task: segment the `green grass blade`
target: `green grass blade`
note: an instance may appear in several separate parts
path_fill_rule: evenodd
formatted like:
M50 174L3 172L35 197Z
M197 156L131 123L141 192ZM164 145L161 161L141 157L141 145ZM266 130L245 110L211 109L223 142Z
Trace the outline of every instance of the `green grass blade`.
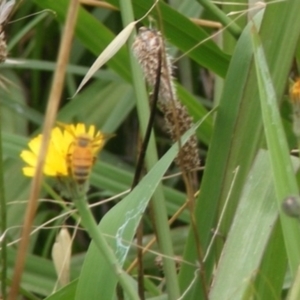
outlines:
M251 130L247 125L250 121L257 125L258 118L257 111L258 101L255 102L255 95L254 91L247 93L247 89L253 88L252 82L248 79L251 72L251 59L252 55L249 28L246 28L238 43L229 68L218 110L211 143L207 158L204 176L202 182L200 197L197 201L195 215L198 215L198 228L201 228L200 237L202 245L205 249L208 245L211 235L210 231L214 226L215 219L218 211L218 206L226 199L233 177L233 172L237 166L240 166L231 196L231 201L228 206L227 211L233 211L239 198L237 194L241 192L248 169L251 163L255 144L259 138L259 129L256 131ZM188 265L183 265L179 275L182 292L185 291L189 286L194 277L195 268ZM190 233L186 246L184 259L193 263L196 259L196 255L193 235L194 234ZM193 290L191 289L184 299L192 299ZM201 295L201 290L195 290L195 299ZM249 138L253 139L252 142L248 142ZM238 86L235 82L239 82Z
M300 267L299 267L292 286L290 290L290 292L287 299L290 300L298 300L300 297L300 283L299 285L300 279Z
M254 299L280 299L282 292L282 288L286 274L287 266L287 259L282 232L279 219L277 219L271 236L266 247L259 270L256 275L255 281L252 285L252 289L258 296Z
M294 277L300 262L300 247L299 224L294 220L286 216L281 210L282 201L287 197L291 195L298 195L299 191L290 158L289 151L278 107L276 94L270 74L262 44L255 26L252 31L254 54L261 106L263 121L267 143L269 151L275 184L278 207L281 212L280 217L290 269Z
M78 280L74 280L69 284L55 293L44 299L47 300L74 300L75 298L76 291Z
M259 275L260 266L278 215L278 209L274 200L276 196L274 182L272 176L273 171L268 158L269 154L266 152L260 152L249 175L230 231L219 262L209 299L213 300L224 299L242 299L249 286L253 288L253 279ZM266 282L269 279L264 278Z

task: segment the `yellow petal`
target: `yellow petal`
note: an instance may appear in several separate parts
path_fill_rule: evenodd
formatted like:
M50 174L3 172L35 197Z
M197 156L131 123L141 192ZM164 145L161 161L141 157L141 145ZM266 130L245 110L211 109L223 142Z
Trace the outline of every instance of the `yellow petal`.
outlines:
M66 155L65 155L61 152L57 150L53 143L51 143L50 146L48 154L46 159L46 163L45 164L49 173L53 173L57 175L67 175L67 168Z
M66 131L64 131L64 150L67 154L70 146L73 142L75 138L75 134L72 135L70 132Z
M20 155L21 158L30 166L35 167L36 165L37 160L37 156L34 153L27 150L23 150Z
M28 145L30 149L31 149L33 153L38 154L38 151L39 153L41 143L42 135L38 135L38 136L34 138L30 141Z
M51 135L51 139L53 146L56 150L57 151L59 156L66 157L69 147L72 138L70 134L66 135L65 133L66 131L65 129L63 133L60 128L56 127L57 128L54 128Z
M93 139L95 132L95 126L93 125L91 125L88 130L88 135L92 137Z
M34 176L35 168L29 167L23 167L22 170L24 175L28 177L32 177Z
M77 136L83 134L87 133L86 132L85 127L85 125L81 123L78 123L76 127L75 134Z

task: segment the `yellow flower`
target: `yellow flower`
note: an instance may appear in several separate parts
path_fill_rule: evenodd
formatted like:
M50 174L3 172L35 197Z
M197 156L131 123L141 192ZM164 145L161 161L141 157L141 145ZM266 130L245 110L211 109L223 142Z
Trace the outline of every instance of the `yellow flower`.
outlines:
M76 125L69 125L60 123L58 127L52 128L51 135L47 155L46 155L43 173L48 176L56 177L71 176L68 164L68 156L73 154L69 151L74 151L74 147L70 147L73 145L77 138L84 135L91 139L92 146L91 150L94 156L101 150L104 144L106 137L102 132L96 131L95 126L91 125L87 130L84 124L80 123ZM22 159L29 165L25 167L23 169L24 176L33 177L34 175L42 139L42 135L39 135L32 139L28 144L30 150L23 150L20 155Z
M290 89L290 97L293 103L297 104L298 103L299 105L300 101L300 78L298 78L292 85Z
M300 136L300 78L299 78L291 85L290 92L290 97L292 106L293 114L293 131L294 133L299 140Z

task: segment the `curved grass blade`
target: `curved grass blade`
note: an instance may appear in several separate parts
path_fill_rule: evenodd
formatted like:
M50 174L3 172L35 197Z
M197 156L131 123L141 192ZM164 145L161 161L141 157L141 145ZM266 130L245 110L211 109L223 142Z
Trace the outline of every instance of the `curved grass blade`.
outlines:
M289 151L276 99L276 94L270 74L262 44L255 25L253 25L252 32L252 39L258 86L265 134L269 151L275 184L277 202L280 212L280 217L289 264L292 275L295 276L300 262L300 248L299 225L292 219L286 216L281 209L282 201L290 195L298 195L299 191L289 155Z
M116 54L121 47L125 44L133 30L135 28L136 22L130 22L113 40L104 50L99 56L93 64L81 82L78 88L72 98L74 98L79 92L82 88L93 75L109 60Z
M59 290L55 293L44 299L47 300L63 300L61 299L68 300L73 300L75 299L76 289L78 281L79 280L75 280L63 288Z
M260 274L262 271L260 267L262 262L277 220L278 214L278 208L274 200L276 196L275 191L275 185L272 176L273 171L268 158L269 153L265 151L261 151L258 155L246 183L232 226L226 241L216 273L209 299L213 300L220 299L244 299L243 295L249 290L255 289L253 282L257 275L262 277L266 274ZM272 282L273 278L264 278L265 281ZM294 165L300 165L295 158ZM272 263L277 265L277 262ZM285 271L283 269L283 276ZM275 277L273 273L271 276Z

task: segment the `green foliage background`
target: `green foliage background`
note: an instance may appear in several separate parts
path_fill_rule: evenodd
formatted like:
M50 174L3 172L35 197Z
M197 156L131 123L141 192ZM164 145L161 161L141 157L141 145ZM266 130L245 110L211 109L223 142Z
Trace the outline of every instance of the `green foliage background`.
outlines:
M236 0L234 4L216 4L208 0L161 1L151 13L152 23L159 27L168 44L169 51L175 57L186 54L176 65L178 95L196 121L203 120L196 132L200 142L200 150L204 171L199 173L199 193L194 212L203 252L207 255L201 271L197 262L196 243L191 227L189 210L185 210L170 229L164 225L159 226L172 242L171 252L181 257L182 261L178 276L168 277L173 269L165 266L166 282L156 280L153 276L164 276L153 263L158 253L168 256L163 239L144 257L146 299L180 299L243 299L299 299L299 281L297 272L300 261L299 222L282 214L281 203L285 197L298 194L298 183L294 172L299 164L298 158L291 159L288 151L298 146L292 131L290 105L287 99L289 78L295 79L298 74L300 21L299 16L300 4L299 0L267 1L265 9L253 9L253 0ZM114 132L118 135L109 142L96 164L91 177L90 203L94 203L127 190L131 185L137 153L140 123L145 117L139 102L147 106L147 99L139 99L134 77L141 71L133 68L130 60L131 48L126 45L98 72L80 94L71 100L81 80L95 59L124 27L123 21L130 18L125 8L132 4L135 20L144 15L154 2L147 0L120 1L108 0L117 10L82 6L79 11L72 51L70 55L65 87L57 119L64 122L82 122L95 125L104 132ZM19 2L12 19L20 21L5 26L10 61L0 66L0 90L4 181L7 223L7 280L9 285L12 276L17 246L31 181L22 175L21 169L23 164L19 156L30 138L41 131L58 50L69 1L34 0ZM62 217L35 231L31 236L30 247L22 280L21 292L26 299L115 299L116 278L110 265L106 262L85 233L79 230L73 243L70 284L54 293L57 277L51 257L51 251L56 235L63 224L76 225L76 218ZM147 158L148 173L136 190L123 199L93 207L94 216L118 258L118 230L125 224L128 241L132 243L139 217L129 217L133 210L140 215L145 209L144 224L145 241L154 236L153 221L160 217L145 208L152 196L160 201L169 218L185 203L186 193L180 176L161 181L166 169L170 175L178 171L171 163L177 151L175 146L167 153L172 144L162 128L160 115L155 126L155 140L160 160L150 168ZM46 179L35 221L35 227L63 213L66 208L42 200L56 197L52 189L53 183ZM217 30L196 26L189 18L201 18L221 22L225 28L212 39ZM134 258L136 250L133 244L125 260L120 263L126 268ZM202 271L205 275L208 289L207 295L199 279ZM132 272L129 279L135 289L136 283L136 272ZM153 139L148 152L156 156ZM225 15L242 9L247 10L237 15ZM217 227L218 234L211 245L213 234ZM19 19L36 12L41 13L24 19ZM149 19L145 18L142 25L149 26ZM208 115L215 106L216 113Z

